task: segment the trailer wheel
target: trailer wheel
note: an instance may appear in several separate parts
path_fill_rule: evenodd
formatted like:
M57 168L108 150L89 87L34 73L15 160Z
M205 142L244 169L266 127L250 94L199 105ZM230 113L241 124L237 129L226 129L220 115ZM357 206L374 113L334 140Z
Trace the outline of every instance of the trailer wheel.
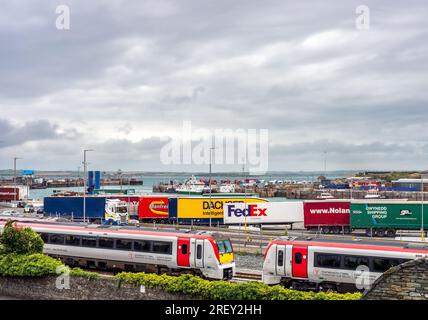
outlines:
M394 229L388 229L386 233L387 237L395 237L396 235L396 230Z
M350 234L351 232L351 231L350 227L345 227L344 230L345 235L346 234Z
M372 229L368 228L367 228L365 232L368 237L372 236ZM375 235L375 232L373 232L373 235Z
M376 229L375 231L375 235L378 237L384 237L385 235L385 229Z
M321 227L321 233L326 234L330 233L330 228L328 227Z
M337 227L332 227L332 233L336 234L340 234L342 230L341 231L341 227L335 226Z

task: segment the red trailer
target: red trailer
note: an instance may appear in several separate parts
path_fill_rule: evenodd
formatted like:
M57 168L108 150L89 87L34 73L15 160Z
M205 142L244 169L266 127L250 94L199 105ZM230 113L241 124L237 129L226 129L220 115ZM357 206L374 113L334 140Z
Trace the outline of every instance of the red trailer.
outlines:
M139 220L143 222L150 222L154 221L159 222L168 222L168 216L169 210L168 212L169 205L168 207L169 196L144 196L139 198L138 214Z
M348 233L351 231L350 224L350 201L340 201L336 200L334 201L305 201L303 206L304 208L304 225L307 230L318 230L324 233Z

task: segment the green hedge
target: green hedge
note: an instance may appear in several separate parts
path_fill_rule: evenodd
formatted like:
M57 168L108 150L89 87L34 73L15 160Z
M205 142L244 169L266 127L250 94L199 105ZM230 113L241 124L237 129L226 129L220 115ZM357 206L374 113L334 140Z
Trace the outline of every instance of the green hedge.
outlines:
M64 265L61 261L40 253L25 255L21 255L14 253L4 255L0 255L0 276L7 277L39 277L53 275L58 275L57 268ZM65 267L68 268L71 276L79 276L93 279L98 277L97 273L85 271L79 268L73 268Z
M361 298L361 293L352 293L342 294L331 292L307 292L288 289L278 285L270 286L256 281L241 283L236 283L224 281L209 281L193 275L182 275L178 277L165 275L161 275L141 273L131 273L123 272L114 277L122 281L134 284L144 285L149 288L153 288L158 289L172 293L180 293L190 295L198 299L221 300L357 300Z

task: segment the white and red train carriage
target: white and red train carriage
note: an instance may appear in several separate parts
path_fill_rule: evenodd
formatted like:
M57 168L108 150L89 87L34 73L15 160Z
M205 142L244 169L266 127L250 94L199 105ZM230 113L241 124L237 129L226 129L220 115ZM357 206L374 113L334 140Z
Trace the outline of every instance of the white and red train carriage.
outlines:
M157 230L146 228L132 228L110 227L93 225L85 226L74 224L64 224L20 221L16 224L20 226L29 227L40 234L45 243L44 248L44 253L59 258L69 265L105 270L140 271L162 273L192 273L211 279L230 279L234 276L235 266L233 249L229 239L224 237L221 233L195 231ZM2 231L6 222L0 220L0 233Z
M390 268L414 259L428 257L428 246L423 243L415 243L396 241L376 241L347 238L348 239L320 239L289 237L282 237L270 242L265 252L262 279L265 284L282 284L287 287L303 289L320 290L332 289L341 292L346 292L367 289L379 277Z

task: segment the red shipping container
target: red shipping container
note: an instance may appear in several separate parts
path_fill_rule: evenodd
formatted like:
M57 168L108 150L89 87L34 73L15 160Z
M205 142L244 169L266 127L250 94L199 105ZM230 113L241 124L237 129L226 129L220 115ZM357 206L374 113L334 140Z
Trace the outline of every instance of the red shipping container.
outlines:
M305 228L315 227L322 226L350 226L350 201L322 201L308 202L304 201L304 224Z
M169 197L155 196L146 196L140 198L138 211L140 220L149 219L168 219L168 203Z
M19 188L15 188L17 189L14 191L14 187L0 187L0 201L7 201L20 200L19 193ZM15 198L15 194L16 192L16 196Z

